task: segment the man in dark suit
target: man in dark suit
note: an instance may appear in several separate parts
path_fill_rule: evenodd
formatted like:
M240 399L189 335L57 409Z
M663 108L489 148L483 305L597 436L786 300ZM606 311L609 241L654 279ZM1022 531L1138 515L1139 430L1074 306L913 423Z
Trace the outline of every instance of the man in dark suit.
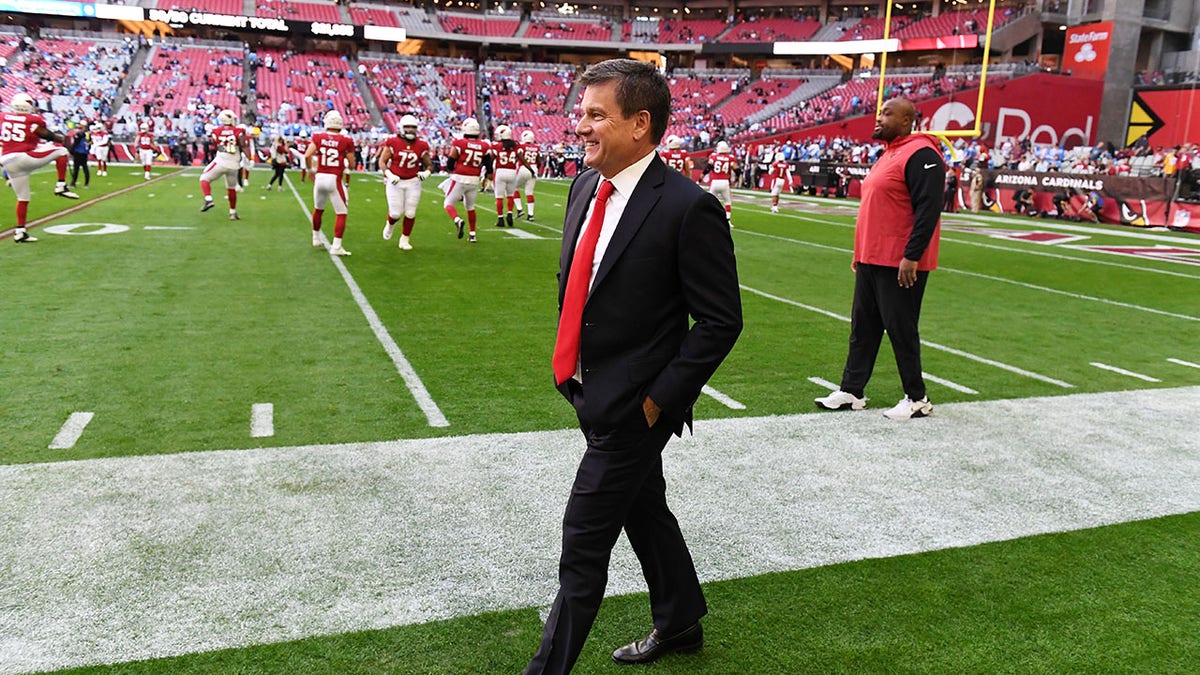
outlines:
M546 622L542 642L525 673L567 673L574 665L599 608L606 586L611 549L624 528L648 584L654 627L649 636L615 650L612 658L619 663L648 663L671 651L696 651L704 642L699 620L708 610L687 545L666 501L661 453L671 435L692 424L692 407L704 385L733 346L742 328L741 305L732 240L721 203L693 182L667 167L655 153L670 118L670 92L666 80L651 64L615 58L592 66L580 79L585 88L576 133L584 142L586 171L575 179L568 198L559 276L560 318L553 362L557 388L574 407L587 444L566 506L559 573L560 589Z

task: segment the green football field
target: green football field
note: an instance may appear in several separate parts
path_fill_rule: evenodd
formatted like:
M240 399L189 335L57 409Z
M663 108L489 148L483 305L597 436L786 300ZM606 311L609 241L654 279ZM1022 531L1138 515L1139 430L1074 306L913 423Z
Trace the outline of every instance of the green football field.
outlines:
M457 239L432 178L426 185L409 252L380 237L386 206L378 176L353 176L344 259L310 246L311 187L293 172L284 191L263 191L269 173L258 170L238 200L239 221L228 221L223 190L213 190L218 207L201 214L198 171L164 167L146 184L136 167L115 166L73 202L53 197L52 171L34 175L32 245L0 239L0 387L0 674L110 663L94 672L518 673L536 646L542 613L553 595L559 519L581 445L570 408L550 385L559 242L568 182L538 181L535 221L498 229L491 196L479 199L479 243ZM878 414L903 396L888 346L881 350L865 413L816 413L812 401L839 381L849 327L853 202L789 197L774 216L763 193L735 194L734 231L745 314L744 334L696 405L696 433L667 447L669 489L710 598L706 649L644 669L662 673L1195 671L1199 666L1200 462L1195 410L1200 403L1200 238L1183 234L976 214L944 216L939 270L931 275L922 316L923 359L934 416L897 425ZM604 606L577 672L612 672L606 653L650 629L636 566L622 541ZM12 225L13 194L0 197L0 228Z

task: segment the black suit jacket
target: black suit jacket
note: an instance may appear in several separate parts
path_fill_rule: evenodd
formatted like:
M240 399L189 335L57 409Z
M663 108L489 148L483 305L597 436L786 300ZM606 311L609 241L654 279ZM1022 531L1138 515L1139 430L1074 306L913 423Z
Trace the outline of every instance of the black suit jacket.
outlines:
M647 425L641 404L647 395L662 409L659 423L670 423L678 434L692 418L692 407L702 388L732 348L743 326L733 242L723 207L716 198L679 173L668 168L656 154L631 195L602 260L583 312L580 351L582 387L572 378L558 388L574 404L581 423L599 432ZM601 176L589 169L575 179L569 193L560 261L559 296L560 313L576 241Z

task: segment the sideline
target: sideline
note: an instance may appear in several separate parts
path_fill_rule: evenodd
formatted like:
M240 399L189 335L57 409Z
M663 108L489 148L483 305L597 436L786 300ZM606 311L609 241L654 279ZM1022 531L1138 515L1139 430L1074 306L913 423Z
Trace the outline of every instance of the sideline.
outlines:
M563 498L571 483L582 442L577 429L335 445L206 452L0 466L0 493L6 496L0 543L6 574L0 581L0 672L4 674L143 659L396 626L500 610L546 606L555 594ZM906 422L886 420L879 410L696 421L696 435L671 441L663 464L674 504L703 582L730 579L1100 526L1200 510L1200 454L1195 453L1194 411L1200 407L1200 386L938 405L932 417ZM627 543L615 547L607 595L645 592L645 581Z
M330 258L342 277L376 337L393 362L411 394L426 417L430 427L448 427L450 424L430 394L420 378L384 325L340 257L329 255L328 250L330 243L322 230L321 239L324 244L323 253ZM311 227L310 213L306 204L298 192L290 176L284 176L290 189Z

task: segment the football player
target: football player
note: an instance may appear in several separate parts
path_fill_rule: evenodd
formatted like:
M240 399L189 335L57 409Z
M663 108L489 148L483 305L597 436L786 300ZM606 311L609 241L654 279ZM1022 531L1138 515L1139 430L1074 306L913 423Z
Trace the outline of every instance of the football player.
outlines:
M211 193L211 182L220 177L224 177L229 208L229 220L240 220L236 210L237 198L237 181L242 159L249 157L249 147L244 129L236 125L236 115L232 110L224 109L218 113L218 125L209 133L216 150L215 157L205 168L199 180L204 197L204 203L200 209L202 213L214 207L214 202Z
M331 201L336 215L333 241L329 250L332 256L350 256L350 252L344 249L342 241L346 225L349 175L347 169L353 161L355 146L353 139L341 133L344 126L343 118L337 110L330 110L323 116L324 131L315 133L306 151L304 164L313 172L314 180L313 194L314 206L312 214L312 245L319 248L323 246L320 233L324 209Z
M300 176L301 182L306 182L307 174L305 156L309 143L309 132L305 129L301 129L297 137L293 143L292 155L300 166Z
M10 100L10 111L0 114L0 162L16 195L16 225L13 237L14 243L30 243L38 241L26 231L28 205L31 196L29 175L35 170L54 160L57 173L57 181L54 195L77 200L79 196L66 187L66 175L69 151L63 144L66 140L63 134L49 131L43 117L39 115L33 98L26 93L18 93Z
M693 177L693 161L685 150L683 150L683 139L676 135L672 135L667 138L667 146L668 150L662 154L662 158L669 167L679 172L690 179Z
M731 200L730 181L731 174L736 167L736 160L731 154L729 144L725 141L719 141L714 152L709 155L707 167L705 172L710 175L710 192L721 200L724 206L728 222L732 228L731 214L732 204Z
M517 170L517 189L513 191L516 202L516 213L518 218L522 217L523 213L520 194L524 191L527 208L524 217L531 223L534 219L534 191L536 184L537 174L541 159L541 151L539 146L535 141L534 131L526 130L521 133L520 153L526 164Z
M476 216L475 203L482 182L486 181L486 173L484 163L490 144L480 139L480 124L475 118L466 118L461 125L462 137L452 141L448 162L451 176L447 184L446 195L443 205L448 215L452 218L459 239L464 235L464 225L469 225L469 243L476 243ZM455 206L461 199L467 211L467 223L459 216Z
M111 140L104 124L100 121L96 121L91 125L92 148L92 152L97 161L97 176L106 176L108 167L108 159L111 146Z
M138 155L144 171L144 180L150 180L151 176L151 167L157 152L154 141L154 137L149 123L144 121L139 126L139 131L137 135L135 143L138 151Z
M418 120L414 115L406 114L400 120L400 135L387 138L380 149L379 162L385 177L385 191L388 207L387 219L382 235L384 240L390 240L393 235L396 221L403 216L402 231L398 246L402 250L412 250L410 238L420 200L422 182L431 175L432 163L429 144L425 140L418 138Z
M496 139L489 151L493 157L494 177L494 191L498 219L496 227L513 227L513 209L515 198L514 192L518 182L518 168L533 172L525 161L518 144L513 140L511 127L502 124L496 127L495 133Z
M790 191L793 181L792 166L785 158L784 153L776 151L767 179L772 197L771 213L779 213L778 205L781 192L786 189Z

